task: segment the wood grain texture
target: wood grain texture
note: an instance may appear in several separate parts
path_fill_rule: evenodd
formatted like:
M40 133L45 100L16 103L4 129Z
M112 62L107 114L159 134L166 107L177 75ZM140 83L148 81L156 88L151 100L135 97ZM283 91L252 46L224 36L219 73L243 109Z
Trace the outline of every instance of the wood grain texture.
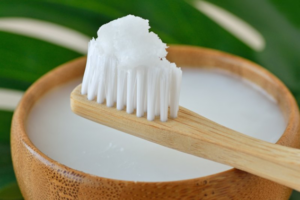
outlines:
M11 132L11 143L13 162L18 182L25 199L35 200L48 199L120 199L124 200L131 199L189 199L230 200L235 199L239 200L243 199L250 200L277 200L288 199L291 193L291 189L273 182L239 170L235 169L230 170L209 176L181 181L159 182L137 182L116 180L95 176L72 169L57 162L48 157L35 147L27 136L25 128L28 114L31 108L36 102L40 98L49 90L75 78L82 77L85 66L86 58L80 58L64 65L48 73L34 84L30 88L25 94L14 114ZM287 123L287 127L284 133L277 143L281 145L297 148L300 146L299 118L298 108L292 96L285 86L278 79L268 72L252 62L224 53L217 51L195 47L181 46L173 46L169 48L168 59L180 66L207 67L219 68L230 71L240 76L244 77L266 89L279 103Z

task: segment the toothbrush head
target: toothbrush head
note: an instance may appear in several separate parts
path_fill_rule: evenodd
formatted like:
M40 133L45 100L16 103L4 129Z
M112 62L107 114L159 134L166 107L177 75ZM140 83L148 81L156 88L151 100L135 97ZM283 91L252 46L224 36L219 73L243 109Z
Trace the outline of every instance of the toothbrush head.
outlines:
M142 117L147 111L147 120L154 120L155 116L160 116L160 121L167 121L168 115L168 109L170 105L170 117L176 118L178 113L180 88L182 73L181 69L177 67L175 63L171 63L165 58L167 54L167 45L161 41L157 35L149 31L149 22L139 17L129 15L113 21L100 27L97 39L92 39L89 43L86 67L83 79L81 90L81 95L87 95L88 100L93 100L96 98L97 103L105 103L109 108L116 104L117 110L122 110L126 106L127 113L132 113L136 110L137 117Z

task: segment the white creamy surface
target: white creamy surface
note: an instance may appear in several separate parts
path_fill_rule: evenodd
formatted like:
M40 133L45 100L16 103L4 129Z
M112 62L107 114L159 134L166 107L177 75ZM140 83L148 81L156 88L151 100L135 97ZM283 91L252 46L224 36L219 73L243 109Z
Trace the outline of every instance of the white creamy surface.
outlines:
M69 167L95 175L116 179L138 181L167 181L194 178L221 172L232 168L227 166L170 149L135 137L98 124L75 115L70 109L70 94L74 87L82 81L77 79L47 93L32 109L27 122L27 132L34 145L51 158ZM251 136L274 143L278 140L284 131L286 125L282 115L275 101L263 92L254 88L252 84L237 77L219 71L187 68L183 68L183 75L180 105L230 128Z

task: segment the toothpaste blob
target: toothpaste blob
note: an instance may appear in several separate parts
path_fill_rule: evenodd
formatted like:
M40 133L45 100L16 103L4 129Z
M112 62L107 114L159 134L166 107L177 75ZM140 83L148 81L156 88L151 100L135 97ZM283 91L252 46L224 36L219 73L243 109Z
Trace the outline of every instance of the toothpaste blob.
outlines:
M141 18L130 15L116 20L111 22L100 27L97 33L98 37L96 40L96 45L98 48L100 54L105 54L114 56L119 60L118 67L128 69L128 68L145 67L151 67L156 66L163 67L161 60L166 57L167 53L166 49L167 45L160 40L158 36L154 33L149 31L149 21Z
M170 105L170 116L173 118L177 117L179 105L179 98L182 72L180 68L177 68L175 63L171 63L166 59L167 51L166 52L167 45L161 41L155 33L149 31L149 21L132 15L128 15L101 26L97 33L98 37L89 42L87 62L82 84L81 92L84 96L86 93L89 100L96 98L98 103L106 103L107 107L112 107L116 103L117 109L121 110L126 106L127 113L133 113L136 109L136 115L141 118L147 111L147 120L154 120L155 116L160 116L160 121L167 121L168 115L168 108Z

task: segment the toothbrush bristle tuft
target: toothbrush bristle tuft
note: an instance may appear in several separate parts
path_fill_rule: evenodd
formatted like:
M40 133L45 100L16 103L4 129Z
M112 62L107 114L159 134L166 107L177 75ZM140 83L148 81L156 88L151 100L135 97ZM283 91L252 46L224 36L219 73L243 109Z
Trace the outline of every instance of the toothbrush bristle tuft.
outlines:
M97 40L93 39L89 42L86 67L83 79L81 91L81 95L87 95L88 100L93 100L96 98L97 103L105 103L109 107L116 105L117 110L122 110L126 107L126 113L133 113L135 110L137 117L143 117L147 111L147 120L154 120L156 116L160 116L160 121L167 121L168 117L168 110L170 105L170 117L176 118L179 106L179 96L182 73L181 69L174 64L165 59L167 46L159 39L157 35L149 31L148 21L141 18L130 15L111 22L100 27ZM132 25L133 20L137 25Z

